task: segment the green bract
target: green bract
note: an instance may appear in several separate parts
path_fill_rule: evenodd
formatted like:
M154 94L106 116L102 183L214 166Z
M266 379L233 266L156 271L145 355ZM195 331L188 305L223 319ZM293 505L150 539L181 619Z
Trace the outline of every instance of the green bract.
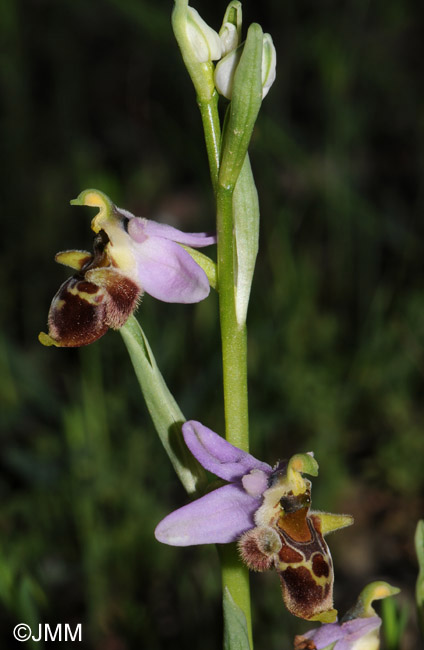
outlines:
M223 137L223 147L219 181L220 185L227 189L234 188L244 162L253 129L262 101L262 86L261 79L262 57L262 28L255 23L250 26L242 53L234 75L232 99L229 109L229 113Z
M135 317L131 316L120 331L128 351L147 406L158 434L165 449L180 480L189 495L194 495L205 486L205 473L203 469L189 451L184 442L181 432L181 426L184 422L185 418L167 386L157 365L151 349L142 329Z

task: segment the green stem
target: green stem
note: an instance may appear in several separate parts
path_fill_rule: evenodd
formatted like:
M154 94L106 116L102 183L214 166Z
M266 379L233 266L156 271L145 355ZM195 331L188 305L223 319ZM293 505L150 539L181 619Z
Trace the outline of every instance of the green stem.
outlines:
M212 183L215 195L217 191L220 160L221 130L218 109L218 94L215 90L210 100L204 100L199 97L197 99L201 115L203 126Z
M235 544L227 544L219 547L219 555L221 563L221 578L223 595L227 588L236 604L244 614L246 621L248 638L251 650L254 648L253 640L251 614L249 571L241 562L237 548Z
M234 445L245 451L249 450L248 411L247 382L247 360L246 329L245 325L239 326L237 322L235 300L235 279L234 274L235 246L233 232L232 205L233 190L219 187L217 197L218 262L218 273L223 364L224 401L226 432L226 439Z
M223 364L224 403L226 438L230 443L245 451L249 450L247 380L247 360L246 327L238 325L236 316L234 270L235 246L233 232L232 204L233 190L219 186L217 194L218 269L219 298ZM246 618L250 644L253 649L250 601L249 576L247 568L241 564L235 545L228 545L221 552L222 586L228 588L233 599L243 612Z
M229 188L219 183L219 176L221 149L221 131L217 105L217 97L216 92L209 101L197 97L202 119L213 188L216 196L217 206L218 259L217 264L223 364L223 379L226 440L245 451L249 449L247 378L247 338L245 325L239 326L236 318L235 287L235 251L233 212L233 194L236 181ZM235 544L220 547L223 594L227 587L236 605L243 611L246 621L250 645L253 650L249 579L248 569L241 563Z
M238 325L236 315L234 270L236 253L234 240L233 201L235 182L229 187L219 184L219 176L221 133L217 104L217 93L208 101L197 98L202 118L211 176L217 202L218 266L218 276L223 365L224 401L226 432L226 440L246 451L249 450L247 380L247 356L246 327Z

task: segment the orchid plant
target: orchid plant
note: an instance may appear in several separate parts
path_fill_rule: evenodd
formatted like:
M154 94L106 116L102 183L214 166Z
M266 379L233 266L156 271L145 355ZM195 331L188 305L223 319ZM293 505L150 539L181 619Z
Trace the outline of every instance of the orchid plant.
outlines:
M339 624L333 602L334 570L326 534L353 524L352 516L311 511L312 483L303 475L318 476L318 464L312 452L299 453L272 466L249 455L246 324L251 284L258 250L259 204L248 155L248 147L259 109L275 78L276 54L272 39L258 24L251 24L243 41L241 2L232 0L228 6L219 32L209 27L187 0L176 0L171 22L186 67L193 83L202 120L216 210L216 233L185 233L168 225L137 216L115 205L101 190L85 190L71 203L97 209L90 225L95 234L92 252L73 250L58 253L55 260L72 268L75 273L62 284L52 301L48 318L48 333L40 333L41 344L59 347L76 347L93 343L111 329L119 329L126 345L152 419L167 454L192 501L167 516L156 526L155 535L159 542L176 546L220 544L224 613L224 648L253 650L248 572L275 569L280 577L284 602L289 612L305 620L322 622L323 626L295 639L296 649L376 650L379 646L380 620L371 607L371 601L397 592L385 583L374 583L361 594L358 604ZM162 302L193 303L206 299L211 287L218 292L222 347L225 438L201 423L185 418L162 377L146 337L134 315L145 291ZM196 249L217 244L217 263ZM205 469L226 483L210 491ZM219 96L226 98L226 113L222 123L218 109Z

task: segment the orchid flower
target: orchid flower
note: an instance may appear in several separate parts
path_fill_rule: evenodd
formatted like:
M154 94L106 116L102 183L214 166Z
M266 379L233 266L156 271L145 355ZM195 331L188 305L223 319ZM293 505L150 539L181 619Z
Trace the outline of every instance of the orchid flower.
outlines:
M141 296L145 292L160 300L167 302L192 303L199 302L208 296L210 289L209 281L205 272L182 245L193 247L207 246L216 242L216 237L202 233L184 233L170 226L135 216L127 211L116 207L107 196L96 190L86 190L70 203L100 208L90 225L96 234L93 253L75 250L61 252L56 255L56 261L74 269L78 272L62 284L52 301L48 318L49 334L41 333L39 339L45 345L76 347L88 344L98 339L111 327L116 329L121 327L136 308Z
M198 421L187 421L182 428L184 439L189 449L203 467L228 483L170 514L159 523L155 531L157 541L176 546L185 546L201 544L238 542L241 556L249 568L260 571L275 567L280 576L285 604L293 614L310 620L335 621L337 612L332 607L333 570L330 552L323 536L332 531L352 524L351 516L309 512L311 484L302 474L317 475L318 465L312 454L297 454L288 461L278 463L274 468L232 445Z
M362 591L355 606L347 612L340 623L327 624L300 635L295 638L294 650L378 650L380 646L380 629L382 621L372 606L372 602L399 593L399 589L381 581L377 581L370 584Z

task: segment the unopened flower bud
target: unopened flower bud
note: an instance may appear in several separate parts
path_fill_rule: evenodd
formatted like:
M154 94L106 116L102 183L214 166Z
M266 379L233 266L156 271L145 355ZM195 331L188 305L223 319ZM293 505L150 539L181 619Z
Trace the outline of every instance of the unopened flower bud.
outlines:
M231 51L218 62L215 72L215 85L219 93L228 99L232 99L233 84L235 72L241 57L244 45L240 45L237 49ZM271 36L268 34L264 34L263 39L262 62L262 99L266 96L276 77L276 53Z
M226 10L223 20L222 26L219 32L222 44L222 56L224 56L239 46L241 41L242 17L242 6L240 0L231 0Z
M270 34L266 33L263 38L262 70L262 89L263 87L262 95L263 99L266 96L276 77L276 51Z
M228 99L231 99L232 95L234 77L235 71L240 60L243 48L243 46L240 46L236 49L231 51L218 62L215 71L215 85L219 93Z
M203 63L210 61L217 60L221 58L222 49L221 40L217 32L210 27L200 16L196 9L189 7L187 9L187 35L191 44L194 54L198 62Z
M230 52L238 47L239 43L239 38L236 26L230 22L226 22L221 28L219 35L221 40L222 52L222 56L224 56Z

